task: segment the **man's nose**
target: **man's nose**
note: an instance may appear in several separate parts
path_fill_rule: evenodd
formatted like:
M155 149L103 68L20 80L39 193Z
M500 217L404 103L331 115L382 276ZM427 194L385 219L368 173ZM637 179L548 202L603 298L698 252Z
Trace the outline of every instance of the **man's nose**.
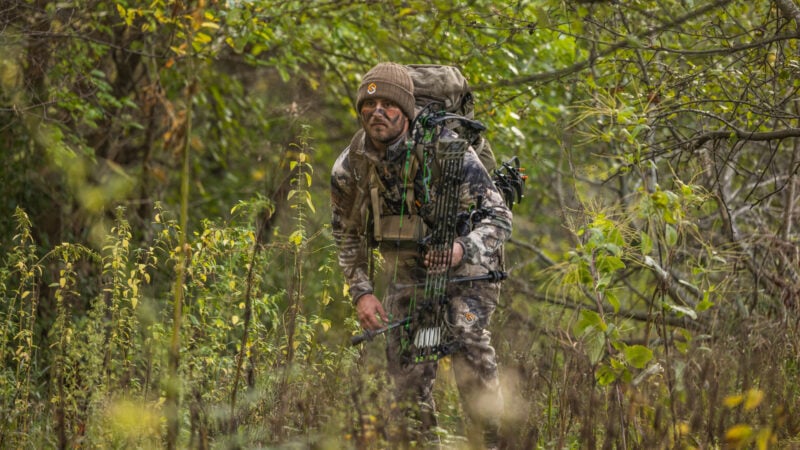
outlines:
M383 116L387 116L387 105L384 104L378 101L375 105L373 114L377 114Z

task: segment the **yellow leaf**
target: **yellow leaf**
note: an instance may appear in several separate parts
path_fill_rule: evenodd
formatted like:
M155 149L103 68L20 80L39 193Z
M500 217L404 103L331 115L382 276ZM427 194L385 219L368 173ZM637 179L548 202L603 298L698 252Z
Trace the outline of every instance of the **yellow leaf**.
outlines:
M255 181L259 181L263 180L266 176L266 172L264 170L260 169L255 169L253 170L252 170L250 175L252 180Z
M764 397L764 392L758 389L751 389L746 392L744 406L744 410L747 411L751 410L755 408L760 404Z
M773 434L770 428L768 427L759 430L756 440L758 450L767 450L770 446L770 441L772 440Z
M195 42L198 42L204 44L209 42L213 39L210 36L204 33L197 33L195 36Z
M728 429L725 434L725 441L732 444L742 443L744 441L750 438L753 433L753 429L751 426L744 424L737 424Z
M235 316L232 316L231 321L233 325L236 325L239 321L240 320L238 316L237 315L233 315Z
M303 239L303 235L302 231L298 230L295 230L289 237L289 241L297 246L301 246Z
M737 406L742 403L744 399L744 395L734 395L732 396L728 396L723 400L723 404L727 407L729 408L733 408Z
M395 18L400 18L404 17L408 15L413 15L417 13L411 8L403 8L396 14Z

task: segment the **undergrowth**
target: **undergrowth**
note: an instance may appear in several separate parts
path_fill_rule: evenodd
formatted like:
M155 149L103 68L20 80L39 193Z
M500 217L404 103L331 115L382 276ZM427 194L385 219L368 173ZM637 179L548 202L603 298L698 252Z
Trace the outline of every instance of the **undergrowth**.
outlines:
M270 202L259 198L236 205L230 223L204 221L182 249L177 243L179 227L168 211L158 208L152 220L150 240L135 243L123 209L117 209L115 224L99 251L67 242L50 249L40 249L31 234L32 225L23 210L16 211L17 232L0 268L0 440L3 448L101 447L156 448L165 446L168 376L167 365L173 319L171 288L179 258L187 258L181 326L178 424L179 448L387 448L393 406L380 342L350 348L347 337L358 330L334 267L336 255L324 230L312 234L306 227L307 214L314 209L303 193L310 181L300 169L294 195L296 229L259 237L256 218L270 217ZM644 319L532 301L523 284L509 282L491 328L498 351L506 408L503 438L508 448L796 448L800 439L800 396L797 327L754 315L730 327L731 314L717 312L719 324L704 332L667 323L665 312ZM464 418L446 358L436 388L440 436L446 448L466 448L471 426ZM606 240L619 240L597 220L593 224ZM603 273L588 271L577 279L593 284ZM595 270L618 270L612 259ZM325 255L322 268L310 254Z

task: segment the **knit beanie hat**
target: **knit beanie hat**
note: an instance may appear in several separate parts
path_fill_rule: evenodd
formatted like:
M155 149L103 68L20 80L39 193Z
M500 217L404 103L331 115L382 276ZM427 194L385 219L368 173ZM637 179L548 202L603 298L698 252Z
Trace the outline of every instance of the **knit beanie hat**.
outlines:
M365 74L358 90L356 107L359 112L364 101L371 97L382 98L395 102L410 121L415 118L415 104L413 82L405 66L395 63L385 62L378 64Z

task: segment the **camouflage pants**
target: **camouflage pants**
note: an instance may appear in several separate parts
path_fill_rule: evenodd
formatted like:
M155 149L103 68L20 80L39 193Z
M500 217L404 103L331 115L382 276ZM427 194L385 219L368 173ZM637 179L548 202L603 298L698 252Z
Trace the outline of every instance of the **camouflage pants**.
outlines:
M455 378L465 412L473 425L485 430L496 430L502 413L503 401L499 386L495 352L490 341L490 332L486 329L497 304L500 288L499 283L479 282L452 284L447 290L447 318L450 330L458 347L457 351L450 355ZM423 430L436 425L434 399L432 393L438 366L437 361L418 363L411 362L407 349L411 330L399 327L388 334L387 345L388 372L395 385L398 404L407 406L402 413L415 412ZM419 303L424 295L423 287L395 287L399 284L412 284L424 280L424 270L417 263L412 254L398 254L392 263L388 257L387 273L391 277L382 303L393 321L409 316L411 306Z

